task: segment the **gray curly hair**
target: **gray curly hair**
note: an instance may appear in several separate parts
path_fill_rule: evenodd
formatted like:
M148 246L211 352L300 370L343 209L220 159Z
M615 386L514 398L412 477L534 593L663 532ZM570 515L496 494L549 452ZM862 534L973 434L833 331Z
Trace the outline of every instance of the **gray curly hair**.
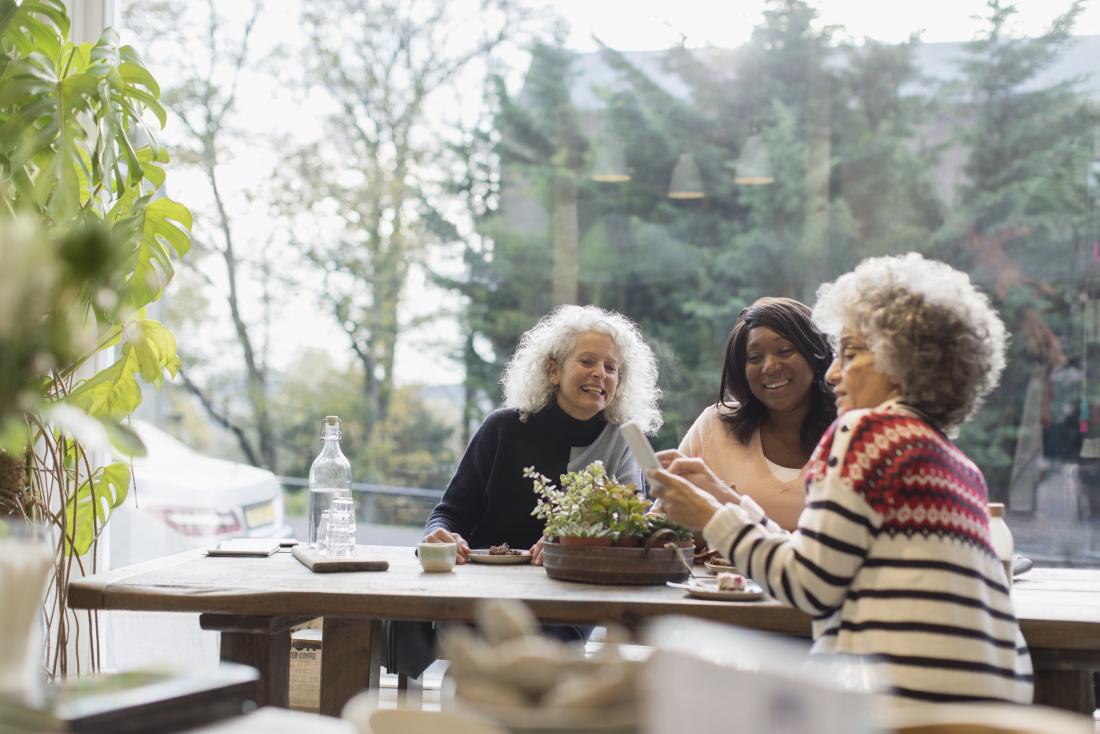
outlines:
M580 335L590 331L606 334L613 339L621 355L617 389L603 413L609 422L618 425L633 419L646 433L655 434L663 423L657 404L662 392L657 386L658 369L655 355L643 339L638 326L623 315L593 306L566 305L558 308L541 319L521 337L517 349L505 368L501 378L504 395L504 407L517 408L524 419L547 405L555 393L549 378L550 362L561 364L573 350Z
M840 278L819 288L812 318L824 332L836 335L846 326L859 328L879 370L899 381L902 401L924 413L940 430L953 431L976 411L985 395L995 388L1004 369L1007 340L1005 326L985 295L971 282L968 275L938 261L929 260L914 252L901 256L868 258Z

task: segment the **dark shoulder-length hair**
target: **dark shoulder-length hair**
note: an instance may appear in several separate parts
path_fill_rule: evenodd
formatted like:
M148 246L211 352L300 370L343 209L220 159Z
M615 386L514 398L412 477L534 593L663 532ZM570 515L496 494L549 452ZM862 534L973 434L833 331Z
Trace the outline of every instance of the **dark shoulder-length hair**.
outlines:
M726 427L745 446L767 417L767 407L753 395L746 378L746 351L749 334L754 327L761 326L769 328L790 341L809 365L813 373L810 410L801 427L801 443L804 451L810 452L836 416L833 391L824 377L833 359L833 352L827 339L813 323L810 308L796 300L782 297L763 297L742 311L727 339L720 389L716 406Z

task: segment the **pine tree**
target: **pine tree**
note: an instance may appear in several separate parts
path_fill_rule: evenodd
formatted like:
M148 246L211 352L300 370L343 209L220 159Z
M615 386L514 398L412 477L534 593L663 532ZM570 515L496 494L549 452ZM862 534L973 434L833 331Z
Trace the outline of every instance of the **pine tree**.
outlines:
M998 0L989 0L987 30L967 47L959 68L956 103L957 143L966 155L955 205L939 237L940 256L967 271L991 294L1013 338L1008 367L988 405L964 430L959 444L982 466L995 498L1011 498L1015 509L1032 509L1036 475L1023 473L1030 460L1018 438L1031 439L1031 449L1038 450L1041 438L1051 436L1059 416L1052 383L1053 371L1066 362L1075 293L1080 292L1078 271L1087 234L1088 204L1086 181L1095 112L1074 79L1042 85L1042 76L1073 41L1069 33L1083 6L1077 1L1053 21L1048 31L1037 38L1016 38L1008 32L1016 7ZM1029 425L1020 425L1028 399L1038 408L1028 412Z

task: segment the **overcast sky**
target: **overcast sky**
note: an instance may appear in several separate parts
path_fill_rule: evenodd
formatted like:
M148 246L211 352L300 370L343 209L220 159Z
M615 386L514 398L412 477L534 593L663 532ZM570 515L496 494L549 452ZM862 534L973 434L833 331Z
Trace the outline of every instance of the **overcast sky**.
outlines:
M734 47L748 40L752 27L760 21L765 2L761 0L554 0L551 4L571 25L570 45L579 49L594 50L593 33L606 43L621 50L648 50L666 48L686 37L688 45ZM980 18L988 14L984 0L822 0L817 3L820 23L824 25L841 25L854 38L869 38L886 42L904 41L914 32L920 31L924 41L968 41L982 25ZM1065 0L1022 0L1017 3L1016 30L1022 34L1036 35L1042 32L1054 15L1067 9L1070 3ZM1075 31L1076 35L1100 35L1100 3L1094 2L1088 5L1080 17Z

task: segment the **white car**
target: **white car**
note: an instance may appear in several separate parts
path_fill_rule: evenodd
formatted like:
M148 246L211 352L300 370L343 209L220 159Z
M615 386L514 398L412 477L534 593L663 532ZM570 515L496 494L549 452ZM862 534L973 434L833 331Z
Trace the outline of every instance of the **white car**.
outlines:
M244 464L204 456L163 431L143 421L135 420L133 426L147 447L147 456L133 461L134 475L129 495L123 506L115 511L108 524L109 568L116 568L190 549L209 546L223 539L238 537L288 537L292 532L285 519L281 485L273 472Z

